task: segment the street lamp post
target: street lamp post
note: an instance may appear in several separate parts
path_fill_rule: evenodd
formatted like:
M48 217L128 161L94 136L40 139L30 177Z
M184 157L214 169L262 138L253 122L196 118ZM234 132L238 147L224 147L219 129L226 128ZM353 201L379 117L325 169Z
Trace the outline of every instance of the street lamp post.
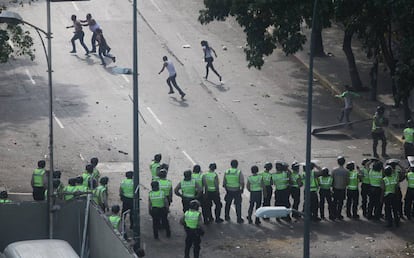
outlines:
M48 81L49 99L49 160L50 168L49 166L48 185L48 194L47 198L48 206L48 228L49 238L52 239L53 237L53 212L52 214L53 203L52 199L53 193L53 184L52 186L54 166L53 160L53 103L52 80L52 74L51 51L51 31L50 8L50 0L47 0L47 32L36 26L23 20L21 16L17 13L12 12L8 11L2 11L0 14L0 23L16 24L25 24L35 29L39 36L40 37L45 54L47 62ZM46 36L47 40L47 50L42 37L40 34L40 32Z

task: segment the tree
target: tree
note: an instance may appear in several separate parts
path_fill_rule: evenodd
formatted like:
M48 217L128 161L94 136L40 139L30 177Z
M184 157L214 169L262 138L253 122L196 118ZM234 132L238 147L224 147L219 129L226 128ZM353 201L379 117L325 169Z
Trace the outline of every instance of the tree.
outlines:
M223 21L229 16L234 16L236 20L243 29L246 34L247 48L244 50L248 61L248 67L254 66L259 69L264 65L263 57L272 54L274 49L279 45L286 55L292 54L302 49L307 37L301 32L301 26L304 20L311 24L312 6L307 0L268 0L264 1L246 0L203 0L206 8L200 11L199 21L204 25L214 20ZM332 1L328 0L321 0L323 7L319 9L317 26L316 30L319 31L317 39L318 43L316 49L317 55L324 56L321 32L324 27L330 26L330 18L332 6Z
M0 63L5 63L9 61L11 57L20 56L27 56L33 61L35 57L35 50L33 47L33 40L31 36L29 31L24 31L20 25L0 24ZM0 12L6 8L4 6L0 8Z

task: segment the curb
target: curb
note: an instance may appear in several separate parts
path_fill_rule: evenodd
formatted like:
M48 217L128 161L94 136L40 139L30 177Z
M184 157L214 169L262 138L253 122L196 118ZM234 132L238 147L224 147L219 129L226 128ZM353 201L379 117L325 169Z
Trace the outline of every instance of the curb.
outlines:
M313 71L313 75L318 81L321 85L330 91L335 94L340 94L343 92L339 89L338 89L336 85L329 81L326 77L322 75L315 69ZM372 114L368 113L365 109L361 108L359 105L354 103L353 106L354 111L364 118L372 118ZM385 130L388 135L390 135L393 140L394 141L398 143L404 144L404 140L401 138L402 137L392 130L391 130L387 128ZM297 56L298 55L293 54L292 56L304 67L309 71L309 65Z

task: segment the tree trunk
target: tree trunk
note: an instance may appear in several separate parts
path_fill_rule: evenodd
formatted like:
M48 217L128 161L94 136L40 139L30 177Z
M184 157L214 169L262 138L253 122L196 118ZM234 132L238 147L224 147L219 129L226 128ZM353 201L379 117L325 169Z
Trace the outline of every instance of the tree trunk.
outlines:
M315 26L315 28L313 28L314 38L314 56L319 57L324 57L325 55L323 43L322 34L322 30L319 26Z
M351 80L353 89L356 91L360 91L363 90L362 85L362 84L358 71L355 61L355 59L351 46L352 38L354 31L350 29L346 29L345 32L343 42L343 50L346 56L348 62L348 66Z

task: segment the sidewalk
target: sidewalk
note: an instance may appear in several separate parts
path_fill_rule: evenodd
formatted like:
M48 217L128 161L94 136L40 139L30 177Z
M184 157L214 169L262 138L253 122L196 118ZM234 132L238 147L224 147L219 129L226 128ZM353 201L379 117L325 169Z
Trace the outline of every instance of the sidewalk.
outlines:
M333 55L321 58L318 57L314 58L314 78L323 86L332 92L333 95L343 93L345 84L352 85L350 79L347 60L342 48L343 31L333 23L332 27L323 31L323 35L324 49L326 53L330 53ZM394 105L391 89L391 80L388 71L384 71L384 65L380 63L378 71L378 88L377 101L370 101L370 91L364 92L358 92L362 97L353 100L353 111L357 113L364 118L371 118L375 112L378 105L384 105L386 108L385 116L389 119L389 125L387 129L387 139L398 144L404 143L401 137L404 128L400 128L400 124L405 124L403 110L402 108L397 109L392 106ZM354 37L352 43L354 53L360 77L364 87L371 88L370 83L369 71L373 62L368 59L359 44L358 40ZM302 65L309 69L309 54L310 34L307 43L305 43L303 51L297 52L294 56Z

